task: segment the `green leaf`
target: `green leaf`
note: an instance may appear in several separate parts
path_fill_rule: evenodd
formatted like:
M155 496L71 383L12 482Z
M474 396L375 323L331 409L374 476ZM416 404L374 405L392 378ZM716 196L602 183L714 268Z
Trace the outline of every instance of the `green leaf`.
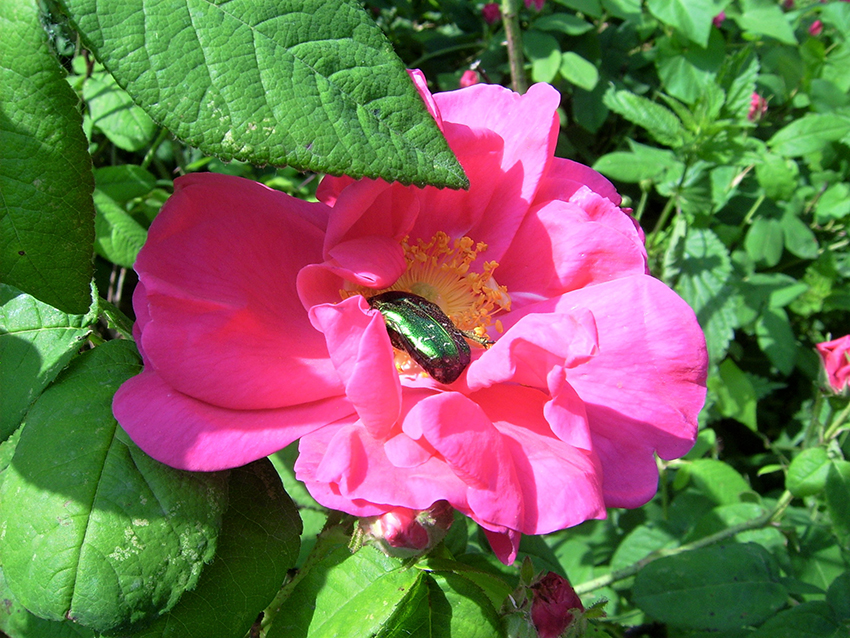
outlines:
M30 296L4 284L0 284L0 385L3 389L3 408L0 412L0 441L4 440L16 430L29 407L80 348L97 317L90 315L68 315Z
M756 411L757 403L757 397L753 386L749 379L731 359L726 358L719 367L719 383L710 383L711 388L717 395L717 403L719 411L723 416L735 419L753 431L757 431Z
M123 164L95 169L94 174L97 189L110 198L123 205L136 198L144 196L152 191L156 183L156 177L140 166L129 164Z
M603 14L599 0L554 0L559 4L567 7L584 14L597 18Z
M747 625L757 625L771 617L785 604L787 592L778 579L778 567L770 554L759 545L748 543L700 549L656 560L639 572L634 587L634 601L643 611L660 621L678 627L703 630L725 630Z
M772 152L766 152L761 155L760 160L755 166L756 177L760 186L765 189L765 194L768 198L778 201L789 200L797 190L797 181L799 174L799 168L796 162Z
M846 627L839 622L829 605L823 601L808 601L782 611L768 620L754 632L747 635L752 638L846 638L848 634Z
M786 44L797 45L797 40L788 17L773 0L741 0L741 14L734 14L733 17L741 29L751 34L768 36Z
M675 289L693 308L705 333L709 355L713 361L721 361L732 338L737 322L735 303L730 284L732 268L727 249L714 233L708 229L688 228L686 224L677 222L676 236L669 246L664 259L665 279L675 281Z
M756 82L760 68L759 58L748 48L744 48L736 53L725 55L723 65L717 79L719 85L725 90L726 100L724 107L725 112L736 119L743 120L747 117L750 107L752 94L756 89Z
M588 91L593 90L599 79L599 74L596 66L582 57L571 51L563 53L561 57L560 71L562 76L569 82L576 86Z
M767 308L756 322L756 333L759 346L774 366L784 375L789 375L793 370L797 354L797 348L795 336L786 312L783 308Z
M127 93L120 88L110 74L103 72L97 72L85 80L82 93L93 124L117 147L132 152L141 150L149 144L156 130L156 126L147 113L135 104Z
M226 500L226 473L194 473L178 471L154 461L131 442L112 416L112 396L120 384L139 370L140 365L133 346L125 341L111 341L76 358L29 411L21 437L0 489L0 556L7 582L21 604L40 617L51 620L71 619L101 632L130 631L173 607L185 590L194 588L204 564L212 558Z
M835 612L838 618L844 621L850 620L850 571L846 571L831 583L827 592L826 599Z
M831 142L839 140L850 132L850 117L837 113L809 113L785 126L768 140L768 145L777 153L786 157L795 157L821 150Z
M712 20L721 10L722 6L712 0L648 0L647 7L651 13L663 23L673 27L689 39L702 47L706 47L712 25Z
M0 0L0 87L0 111L3 115L0 128L0 281L18 288L67 313L84 314L91 303L90 286L93 271L91 246L94 238L91 161L78 107L78 98L65 80L59 65L49 51L47 36L39 20L36 3Z
M147 239L147 231L114 200L97 188L94 193L94 199L96 211L95 227L96 231L95 249L98 254L117 265L129 268L133 266L137 255Z
M561 50L558 42L553 36L532 29L523 34L523 45L525 53L531 63L532 79L536 82L551 82L557 74L561 63Z
M352 555L347 545L340 545L330 551L318 562L306 567L308 571L296 585L276 616L267 638L315 638L333 636L340 638L357 638L374 635L387 628L388 624L420 576L419 570L403 568L401 562L386 556L371 546L364 547Z
M850 461L834 461L829 469L827 476L825 493L827 506L835 534L846 550L850 546Z
M538 30L559 32L572 36L578 36L594 29L593 25L577 16L565 13L556 13L543 16L534 21L533 27Z
M819 198L815 210L818 224L826 224L833 220L837 220L850 215L850 185L844 182L839 182L828 187Z
M615 571L629 566L645 558L652 553L659 550L678 546L679 542L676 536L669 530L662 526L647 524L636 527L619 544L611 559L611 570Z
M740 495L750 490L750 486L742 476L729 465L721 461L713 459L697 459L690 464L690 473L691 481L701 493L705 495L718 505L730 504L740 502Z
M629 121L646 129L655 140L664 145L674 148L684 144L685 132L681 122L671 110L646 98L624 90L617 91L612 88L606 92L603 101L608 108L621 115Z
M819 253L819 244L817 239L810 227L797 215L796 211L790 207L784 212L780 221L783 231L786 249L792 254L803 259L811 260L816 259Z
M289 165L304 170L442 186L468 187L468 180L384 35L356 0L234 0L211 3L204 0L181 0L175 3L130 0L105 7L92 0L60 0L86 44L139 106L183 141L223 160L239 159L257 164Z
M224 514L214 560L202 573L196 589L185 592L176 607L162 617L151 627L135 636L139 638L185 638L236 637L246 635L260 612L270 604L298 556L301 525L295 506L284 490L274 468L266 458L232 471L229 483L229 507Z
M823 491L826 485L827 475L832 465L825 449L817 447L804 450L794 458L789 466L786 478L786 488L796 497L803 497L812 496Z
M758 217L748 230L745 241L745 247L749 256L754 262L761 263L768 267L772 267L778 264L781 259L784 246L784 237L782 226L778 220L764 217Z
M713 31L706 47L699 47L689 43L685 46L678 42L678 38L663 38L659 40L659 55L656 61L658 72L666 92L688 104L692 104L712 89L716 90L715 79L725 57L724 39L718 32Z
M96 634L92 631L68 621L60 622L41 619L30 612L20 604L6 584L2 568L0 568L0 598L3 604L0 614L0 631L12 638L96 638Z
M472 638L499 638L503 636L500 617L488 598L478 585L461 574L446 572L433 573L431 578L437 587L430 586L433 598L438 590L443 595L447 604L444 608L442 619L436 612L431 615L431 636L460 636Z

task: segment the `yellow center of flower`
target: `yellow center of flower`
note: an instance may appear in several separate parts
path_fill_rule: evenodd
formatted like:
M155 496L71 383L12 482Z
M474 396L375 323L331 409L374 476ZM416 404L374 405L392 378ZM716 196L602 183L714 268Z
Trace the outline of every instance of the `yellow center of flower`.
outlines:
M412 244L407 237L402 242L407 269L392 286L379 290L356 285L349 289L339 290L343 299L359 294L367 298L389 291L404 291L420 296L438 305L460 331L474 335L479 344L487 342L487 329L492 325L498 333L502 332L501 322L492 316L501 311L510 309L510 299L506 287L498 284L492 275L499 263L493 261L483 262L480 272L470 271L470 266L487 247L483 242L476 243L470 238L465 236L459 239L451 239L445 232L438 232L428 241L421 239ZM402 364L399 369L408 367Z

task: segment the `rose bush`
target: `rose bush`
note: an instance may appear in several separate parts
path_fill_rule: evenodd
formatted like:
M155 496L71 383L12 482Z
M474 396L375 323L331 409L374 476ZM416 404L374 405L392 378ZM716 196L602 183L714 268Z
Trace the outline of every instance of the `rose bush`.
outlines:
M547 85L535 85L522 97L501 87L481 84L431 96L420 74L413 78L471 181L467 192L327 176L313 204L245 180L225 175L193 174L176 180L175 191L154 222L135 266L140 280L134 296L136 340L144 362L144 372L122 385L113 402L116 418L141 448L164 463L189 470L214 470L242 465L300 439L296 473L322 505L366 518L405 508L418 512L443 500L481 524L501 560L513 561L521 533L542 534L605 516L605 507L635 507L648 501L657 489L656 454L668 460L685 454L693 444L705 395L706 355L704 338L691 309L672 290L648 274L642 234L609 181L587 167L553 155L558 129L559 92ZM438 304L461 331L495 342L487 350L472 340L472 361L457 381L447 386L426 375L405 351L393 349L382 314L370 308L366 298L389 289L411 292Z

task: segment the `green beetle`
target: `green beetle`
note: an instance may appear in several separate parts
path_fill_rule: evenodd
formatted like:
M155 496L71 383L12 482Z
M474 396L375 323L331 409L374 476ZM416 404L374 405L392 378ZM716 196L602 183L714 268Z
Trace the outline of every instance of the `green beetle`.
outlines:
M392 346L406 352L434 379L445 384L453 383L471 362L471 353L467 338L486 346L493 343L458 329L438 305L418 295L402 291L388 291L367 299L370 307L382 313Z

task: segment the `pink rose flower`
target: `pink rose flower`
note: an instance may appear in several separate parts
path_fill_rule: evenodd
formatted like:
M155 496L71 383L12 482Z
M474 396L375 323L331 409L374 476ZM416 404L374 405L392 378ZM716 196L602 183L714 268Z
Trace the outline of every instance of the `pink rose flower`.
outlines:
M480 81L478 72L474 70L466 70L462 75L459 83L461 88L465 88L479 83Z
M482 525L501 561L513 562L521 534L543 534L605 516L605 507L636 507L650 500L657 488L656 454L665 460L680 457L692 447L704 398L707 360L704 337L688 304L648 272L642 233L608 180L586 166L553 156L558 134L559 93L549 85L535 84L524 96L487 83L431 96L420 73L411 74L471 181L468 192L326 176L317 193L320 202L307 203L239 177L194 173L175 181L175 192L155 220L135 266L141 280L133 298L137 321L134 331L145 369L118 389L112 408L119 422L144 451L166 464L190 470L215 470L243 465L300 439L296 475L322 505L362 517L377 517L402 508L421 512L442 500ZM448 386L425 374L408 351L393 348L384 318L366 299L390 289L412 292L439 305L457 328L472 336L471 363ZM488 350L474 342L493 340Z
M482 9L482 15L486 23L491 25L501 20L501 13L499 3L486 3Z
M761 119L768 110L767 100L754 91L751 96L751 101L747 116L748 121L757 121Z
M828 342L817 344L816 348L821 358L829 385L835 393L841 393L850 386L850 335L845 336Z

